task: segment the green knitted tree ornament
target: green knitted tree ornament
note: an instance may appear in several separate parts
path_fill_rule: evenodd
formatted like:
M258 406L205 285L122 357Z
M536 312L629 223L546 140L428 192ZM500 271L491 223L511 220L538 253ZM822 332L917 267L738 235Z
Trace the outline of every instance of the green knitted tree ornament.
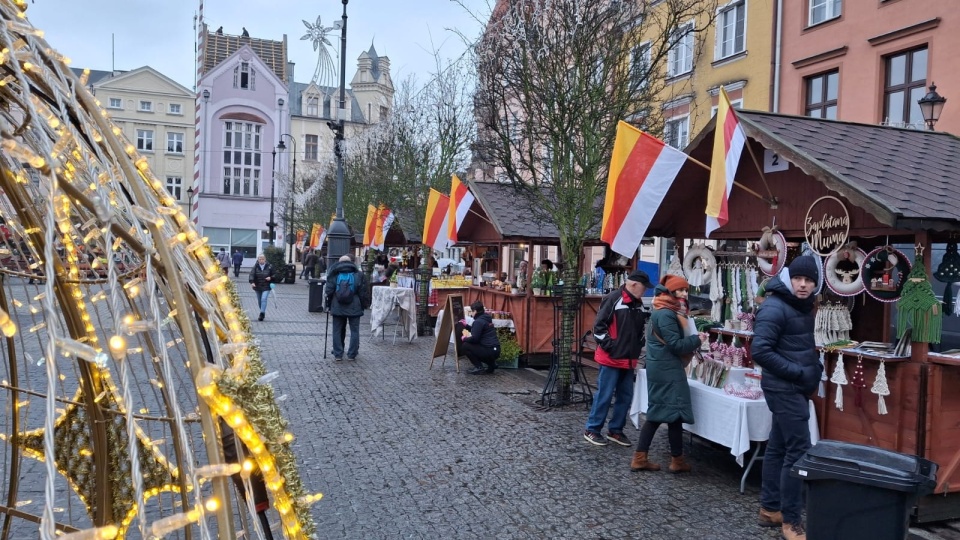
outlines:
M897 302L898 313L897 334L898 338L902 337L907 328L913 328L911 340L915 342L932 343L939 343L941 338L942 324L942 306L933 291L931 284L927 278L926 270L921 261L917 260L907 277L901 293L901 297Z

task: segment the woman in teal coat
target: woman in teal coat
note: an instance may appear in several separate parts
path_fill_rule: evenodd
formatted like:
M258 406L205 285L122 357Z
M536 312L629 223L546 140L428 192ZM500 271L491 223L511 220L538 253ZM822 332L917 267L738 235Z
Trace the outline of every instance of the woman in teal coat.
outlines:
M668 437L672 459L669 468L670 472L688 472L692 467L684 461L682 442L682 423L694 424L689 386L681 357L693 353L707 340L707 333L685 336L687 308L688 283L682 276L665 275L655 290L654 310L648 325L646 364L646 374L648 393L648 404L645 421L641 429L638 445L631 464L631 471L660 470L660 466L648 460L648 451L655 434L661 423L668 424Z

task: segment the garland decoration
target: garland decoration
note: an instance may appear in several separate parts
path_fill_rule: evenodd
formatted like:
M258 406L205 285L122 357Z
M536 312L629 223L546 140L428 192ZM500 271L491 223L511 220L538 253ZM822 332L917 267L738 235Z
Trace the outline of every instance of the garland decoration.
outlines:
M885 362L881 360L874 383L870 391L878 396L878 413L885 416L888 412L885 402L884 397L890 395L888 384L885 371Z

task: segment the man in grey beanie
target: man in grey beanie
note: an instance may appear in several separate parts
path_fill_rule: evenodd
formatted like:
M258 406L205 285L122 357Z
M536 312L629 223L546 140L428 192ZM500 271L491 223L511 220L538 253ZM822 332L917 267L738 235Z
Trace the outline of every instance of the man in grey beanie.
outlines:
M801 254L765 286L768 296L757 313L750 353L755 363L762 367L762 385L765 400L772 414L772 425L763 462L758 525L766 527L781 527L783 536L788 540L806 540L802 517L802 480L791 476L790 469L811 446L808 426L810 397L819 385L822 369L814 338L814 302L821 269L816 258Z

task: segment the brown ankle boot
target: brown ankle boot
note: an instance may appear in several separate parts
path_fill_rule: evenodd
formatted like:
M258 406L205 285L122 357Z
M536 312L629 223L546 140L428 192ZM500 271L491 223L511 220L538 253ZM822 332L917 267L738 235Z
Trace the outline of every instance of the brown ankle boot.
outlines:
M669 471L675 473L686 472L690 472L692 468L685 460L683 456L671 457L671 462L669 466Z
M762 527L773 527L782 526L783 520L781 511L776 511L768 510L762 507L761 507L759 512L758 521L758 525Z
M798 523L782 523L782 534L785 540L806 540L805 530L802 524Z
M631 470L635 472L643 470L653 471L657 471L661 469L660 465L653 463L648 460L648 452L641 452L637 451L634 454L631 464Z

